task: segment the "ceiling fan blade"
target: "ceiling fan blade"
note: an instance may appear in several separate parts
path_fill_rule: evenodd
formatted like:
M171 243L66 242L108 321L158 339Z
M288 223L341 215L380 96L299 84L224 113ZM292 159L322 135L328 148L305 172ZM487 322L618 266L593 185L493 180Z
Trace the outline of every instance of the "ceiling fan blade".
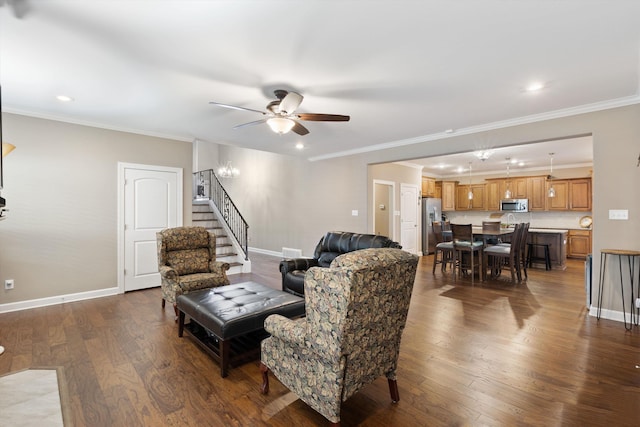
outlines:
M210 101L209 104L218 106L226 108L238 110L243 111L249 111L259 113L265 115L268 113L258 110L256 110L248 108L242 107L226 104Z
M292 131L301 136L305 135L309 133L309 130L301 124L297 122L295 122L295 124L293 128L292 127Z
M279 105L279 112L286 114L292 114L299 106L303 100L303 96L295 92L288 92L286 96L282 99Z
M297 119L309 121L349 121L351 116L345 115L330 114L308 113L300 113L296 115Z
M258 120L242 124L234 126L233 129L236 129L244 127L251 126L259 124L266 123L266 121L269 119L260 119L262 120Z

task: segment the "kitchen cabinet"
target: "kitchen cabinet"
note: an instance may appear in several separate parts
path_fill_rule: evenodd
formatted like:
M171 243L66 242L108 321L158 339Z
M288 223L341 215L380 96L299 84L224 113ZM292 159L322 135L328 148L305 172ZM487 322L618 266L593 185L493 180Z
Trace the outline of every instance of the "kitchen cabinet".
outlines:
M500 200L504 199L504 195L506 188L506 179L492 179L487 181L485 185L486 199L486 209L489 211L500 211Z
M573 211L591 211L592 207L591 186L591 178L584 178L582 179L574 179L568 180L569 184L569 209Z
M546 200L547 196L546 189L546 176L535 176L527 178L527 197L529 201L529 211L542 211L546 209Z
M547 197L547 210L591 211L592 207L591 186L591 178L580 178L576 179L556 180L547 181L547 192L552 184L556 194L554 198Z
M456 193L457 181L441 181L441 187L442 211L456 211Z
M485 210L485 184L472 184L471 187L468 185L457 185L457 199L456 210ZM473 195L473 199L468 199L469 187Z
M588 254L592 253L591 244L591 230L575 229L571 229L568 233L567 257L574 258L585 259Z
M438 198L442 199L442 185L441 181L436 181L435 186L435 198Z
M436 195L436 186L435 184L436 182L434 178L424 177L423 175L422 180L422 196L425 197L435 197Z
M565 210L563 211L569 210L569 184L567 180L552 180L547 182L546 188L547 202L547 210ZM555 191L555 197L548 197L548 191L552 186Z
M510 189L512 193L512 198L517 199L524 199L528 198L528 188L527 181L528 181L527 177L517 177L515 178L511 178L510 183Z

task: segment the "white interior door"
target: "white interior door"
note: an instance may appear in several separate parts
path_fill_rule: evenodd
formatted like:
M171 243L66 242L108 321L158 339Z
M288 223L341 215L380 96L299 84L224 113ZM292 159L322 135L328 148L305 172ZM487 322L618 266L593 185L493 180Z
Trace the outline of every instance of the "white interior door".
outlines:
M416 254L417 253L418 229L419 208L418 193L418 187L417 185L401 183L401 241L400 243L405 251Z
M182 169L139 165L122 165L121 171L122 175L122 224L123 242L121 255L123 262L121 287L123 291L129 291L159 286L160 280L157 265L157 255L156 232L163 229L182 225Z

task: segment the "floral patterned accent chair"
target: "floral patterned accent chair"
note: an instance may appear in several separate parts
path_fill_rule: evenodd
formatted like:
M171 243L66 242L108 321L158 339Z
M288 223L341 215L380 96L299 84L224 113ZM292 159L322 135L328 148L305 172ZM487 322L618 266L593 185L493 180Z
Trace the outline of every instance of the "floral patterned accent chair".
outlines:
M230 284L226 272L230 267L229 263L216 261L216 235L203 227L177 227L163 230L157 233L158 267L161 278L162 298L162 308L166 302L172 303L177 319L178 313L176 302L177 296L196 290L221 286Z
M304 283L306 317L294 320L278 315L271 315L265 319L264 328L272 335L261 342L261 369L263 380L261 391L265 395L269 390L269 370L284 385L333 424L340 426L340 405L362 387L383 375L387 376L392 402L399 401L396 373L402 333L405 326L418 262L417 256L397 248L374 248L349 252L334 259L329 268L313 267L307 270Z

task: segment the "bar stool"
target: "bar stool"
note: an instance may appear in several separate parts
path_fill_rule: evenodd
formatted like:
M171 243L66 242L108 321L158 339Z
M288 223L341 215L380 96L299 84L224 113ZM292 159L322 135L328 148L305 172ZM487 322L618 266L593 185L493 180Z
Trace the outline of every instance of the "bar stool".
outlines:
M636 269L636 258L640 256L640 251L615 249L601 249L601 255L599 289L597 315L598 321L601 316L602 296L604 277L605 277L606 265L608 255L618 256L619 263L620 279L624 325L626 330L631 330L633 326L635 317L635 324L638 324L638 318L640 313L634 313L634 273ZM627 256L629 267L629 279L631 291L630 316L629 326L627 328L624 289L624 283L622 271L622 258ZM640 288L637 293L640 294Z
M527 243L527 266L531 267L533 261L545 261L545 270L551 270L551 264L550 255L549 244ZM544 257L537 257L531 254L534 252L535 247L542 247L544 250Z

